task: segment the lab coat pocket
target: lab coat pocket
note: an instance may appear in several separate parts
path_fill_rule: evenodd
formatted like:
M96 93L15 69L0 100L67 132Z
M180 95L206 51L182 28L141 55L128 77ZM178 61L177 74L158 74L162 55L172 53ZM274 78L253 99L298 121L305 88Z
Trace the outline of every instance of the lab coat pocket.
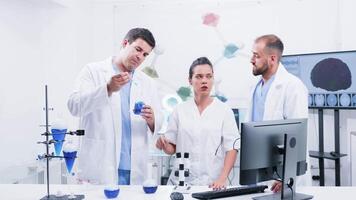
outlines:
M103 169L104 165L103 164L105 156L104 154L105 150L105 145L104 141L97 139L95 139L83 138L82 145L83 148L81 150L78 158L79 166L79 170L83 176L84 177L88 179L90 179L94 181L100 181L98 177L102 177Z

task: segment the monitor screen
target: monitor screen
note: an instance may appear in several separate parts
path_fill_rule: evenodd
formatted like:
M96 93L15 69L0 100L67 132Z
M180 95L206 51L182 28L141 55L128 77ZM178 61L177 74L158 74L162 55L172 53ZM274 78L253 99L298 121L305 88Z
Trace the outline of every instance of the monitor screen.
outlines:
M283 167L283 156L278 148L284 146L284 134L295 134L297 143L296 144L297 153L294 161L296 166L296 171L292 173L296 175L296 176L305 174L306 170L306 156L307 134L307 119L290 119L286 120L278 120L258 122L254 122L242 123L241 128L241 139L240 162L240 184L243 185L254 184L259 182L281 178Z
M356 51L343 51L341 52L331 52L307 54L291 55L283 56L281 62L289 72L300 78L309 90L309 108L333 108L352 109L356 109Z

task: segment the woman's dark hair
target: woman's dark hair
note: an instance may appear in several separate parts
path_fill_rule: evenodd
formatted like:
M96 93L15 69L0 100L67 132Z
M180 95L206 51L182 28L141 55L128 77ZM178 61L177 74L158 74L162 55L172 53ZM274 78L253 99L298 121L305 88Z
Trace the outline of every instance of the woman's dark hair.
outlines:
M214 73L212 64L208 58L204 57L200 57L198 58L195 60L194 60L189 69L189 79L191 79L193 75L194 68L198 65L202 65L207 64L211 67L212 71L212 73L213 71Z

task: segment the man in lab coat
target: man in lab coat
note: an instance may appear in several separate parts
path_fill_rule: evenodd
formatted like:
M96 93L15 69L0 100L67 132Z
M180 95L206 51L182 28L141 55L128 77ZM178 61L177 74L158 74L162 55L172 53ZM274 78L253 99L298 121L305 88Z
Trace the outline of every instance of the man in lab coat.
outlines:
M148 141L153 134L158 131L160 127L159 110L159 101L157 97L157 89L154 81L139 70L135 70L145 59L150 53L155 46L155 40L152 34L149 30L142 28L134 28L129 31L121 43L121 49L117 56L111 57L103 61L88 64L83 68L78 77L76 83L75 88L68 101L68 108L72 115L80 117L80 126L86 131L86 135L82 139L80 149L78 156L78 167L79 179L99 184L118 184L122 185L137 184L142 184L147 177L148 145ZM140 114L134 114L133 109L136 101L141 101L145 104Z
M253 54L250 62L253 66L253 75L257 76L261 75L261 77L251 93L251 105L248 111L249 120L252 121L278 120L283 119L304 118L308 118L308 90L301 80L288 72L280 61L283 53L284 46L281 40L275 35L264 35L257 38L254 43L252 52ZM304 185L311 185L310 168L306 174L299 178L298 183ZM275 182L271 188L275 193L281 189L281 185L279 182Z

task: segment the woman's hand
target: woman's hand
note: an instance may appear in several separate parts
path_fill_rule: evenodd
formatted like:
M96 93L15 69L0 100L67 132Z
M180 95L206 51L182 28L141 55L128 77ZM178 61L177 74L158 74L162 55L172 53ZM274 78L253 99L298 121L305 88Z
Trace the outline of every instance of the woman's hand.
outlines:
M272 184L271 191L273 191L275 193L280 192L282 188L282 183L279 181L274 181L273 186Z
M208 186L211 188L213 188L213 190L218 190L227 188L226 187L225 182L226 184L226 179L220 178L218 179Z
M160 136L157 140L156 143L156 147L161 150L162 150L167 154L171 155L175 153L176 150L175 146L176 147L175 145L170 143L164 136Z
M164 150L168 142L165 138L164 136L160 136L157 140L156 143L156 147L160 150Z

